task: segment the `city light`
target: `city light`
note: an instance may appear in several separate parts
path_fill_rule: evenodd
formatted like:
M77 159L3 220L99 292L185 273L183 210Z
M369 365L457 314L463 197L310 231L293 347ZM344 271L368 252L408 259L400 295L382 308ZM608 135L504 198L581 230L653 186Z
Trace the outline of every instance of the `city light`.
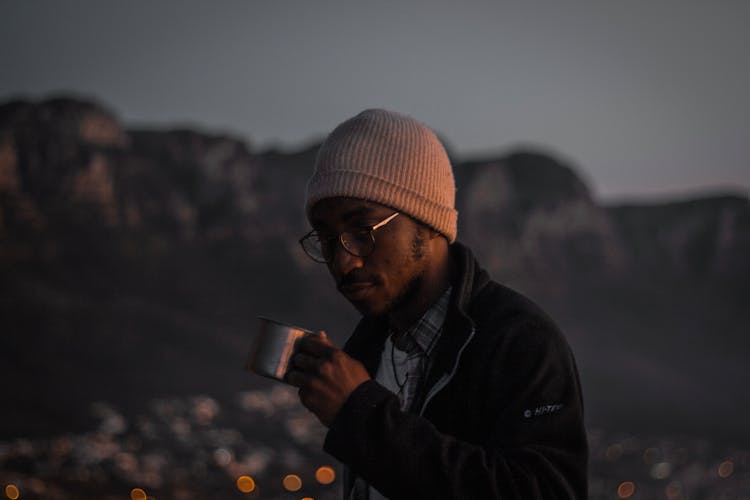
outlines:
M656 462L660 455L660 450L654 447L650 447L644 451L643 456L644 463L648 465L652 465Z
M226 467L231 464L234 459L233 453L229 449L222 447L215 449L213 456L215 463L221 467Z
M726 479L732 475L734 471L734 465L731 459L723 462L719 465L718 472L719 477Z
M126 423L130 431L117 434L107 434L99 430L76 435L70 434L47 440L24 439L0 444L0 462L7 466L5 482L0 483L0 499L53 498L56 492L72 488L71 498L118 498L132 500L159 500L169 498L214 498L216 485L223 484L238 498L266 497L272 491L291 500L299 500L328 490L339 484L338 469L318 450L325 434L314 426L315 440L300 440L290 430L294 425L285 425L279 430L291 432L282 436L296 447L273 449L265 440L270 428L246 433L233 426L219 427L215 422L192 426L188 435L178 435L173 432L174 423L181 419L191 422L196 398L160 399L147 413ZM591 498L686 500L692 498L721 498L729 492L736 498L750 498L750 449L675 436L649 437L595 430L590 433L592 468L590 475ZM266 422L267 407L273 409L273 416L286 423L302 421L300 412L305 411L299 404L293 391L282 392L283 387L267 394L258 391L246 399L256 405L252 411L258 422ZM120 420L113 410L98 414L101 422ZM192 480L170 481L169 477L184 478L186 473ZM34 462L35 470L23 469L23 464Z
M652 478L660 480L668 478L672 472L672 465L668 462L658 462L651 467L650 474Z
M8 484L5 488L5 493L7 497L11 500L15 500L19 498L20 494L18 487L13 484Z
M316 479L320 484L327 485L333 483L335 480L335 472L332 467L327 466L323 466L318 468L315 474Z
M283 484L284 488L288 491L293 492L299 491L302 487L302 482L299 476L292 474L285 476L283 480Z
M145 491L143 489L139 488L136 488L132 489L130 494L131 498L131 500L147 500L147 495Z
M680 500L682 497L682 484L678 481L673 481L668 484L665 490L665 493L668 500Z
M237 479L236 483L238 490L244 493L249 493L255 490L255 483L254 479L248 476L241 476Z
M620 484L618 488L617 493L619 498L630 498L634 494L635 490L635 486L633 482L628 481Z

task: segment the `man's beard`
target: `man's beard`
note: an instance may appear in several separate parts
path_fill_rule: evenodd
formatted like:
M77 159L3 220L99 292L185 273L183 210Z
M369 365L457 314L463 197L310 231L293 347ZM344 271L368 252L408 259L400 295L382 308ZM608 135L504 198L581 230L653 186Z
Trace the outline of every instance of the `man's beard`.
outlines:
M423 281L423 274L421 273L412 278L410 281L405 284L399 292L388 305L384 314L388 314L394 311L397 311L402 308L414 299L421 288Z
M384 316L405 306L415 298L422 286L424 279L424 269L408 281L401 289L398 293L387 305L385 309L379 316ZM411 259L415 264L424 258L424 250L425 243L424 232L421 227L417 227L412 243L412 252Z

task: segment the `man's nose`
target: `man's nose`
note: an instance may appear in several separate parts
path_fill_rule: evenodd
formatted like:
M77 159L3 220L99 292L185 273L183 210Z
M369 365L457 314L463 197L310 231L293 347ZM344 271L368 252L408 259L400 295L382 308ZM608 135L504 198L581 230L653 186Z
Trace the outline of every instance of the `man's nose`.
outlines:
M337 279L346 275L353 270L363 267L363 258L353 255L344 248L342 243L338 241L333 250L333 255L330 264L331 271Z

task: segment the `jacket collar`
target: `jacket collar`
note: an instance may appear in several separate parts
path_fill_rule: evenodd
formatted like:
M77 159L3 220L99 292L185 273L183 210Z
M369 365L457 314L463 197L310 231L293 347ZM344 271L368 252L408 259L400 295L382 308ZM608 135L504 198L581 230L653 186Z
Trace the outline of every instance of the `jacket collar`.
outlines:
M433 369L428 381L428 387L442 374L451 372L462 346L466 343L474 328L474 323L470 316L473 301L490 279L488 274L479 266L470 249L459 243L454 243L451 247L451 257L454 268L452 281L454 289L443 332L435 349Z
M470 249L459 243L455 243L450 246L450 251L453 268L452 284L453 290L442 334L434 350L433 358L434 362L429 380L451 371L461 347L468 339L474 326L469 314L473 300L489 280L488 274L480 268ZM380 356L388 333L387 321L383 318L362 318L344 348L346 352L363 363L370 375L374 377L380 360Z

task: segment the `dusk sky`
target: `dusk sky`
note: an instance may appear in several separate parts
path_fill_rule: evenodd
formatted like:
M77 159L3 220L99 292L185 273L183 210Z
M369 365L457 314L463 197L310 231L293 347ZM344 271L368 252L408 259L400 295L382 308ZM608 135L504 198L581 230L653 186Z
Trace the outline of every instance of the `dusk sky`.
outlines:
M212 132L227 132L247 141L253 149L277 146L294 150L320 139L338 123L367 107L383 107L410 114L434 128L461 159L500 154L518 146L539 146L576 166L600 200L673 198L717 191L750 192L750 28L750 2L738 0L700 1L451 2L203 1L0 1L0 99L38 99L65 92L95 99L110 108L126 126L155 128L189 126Z

